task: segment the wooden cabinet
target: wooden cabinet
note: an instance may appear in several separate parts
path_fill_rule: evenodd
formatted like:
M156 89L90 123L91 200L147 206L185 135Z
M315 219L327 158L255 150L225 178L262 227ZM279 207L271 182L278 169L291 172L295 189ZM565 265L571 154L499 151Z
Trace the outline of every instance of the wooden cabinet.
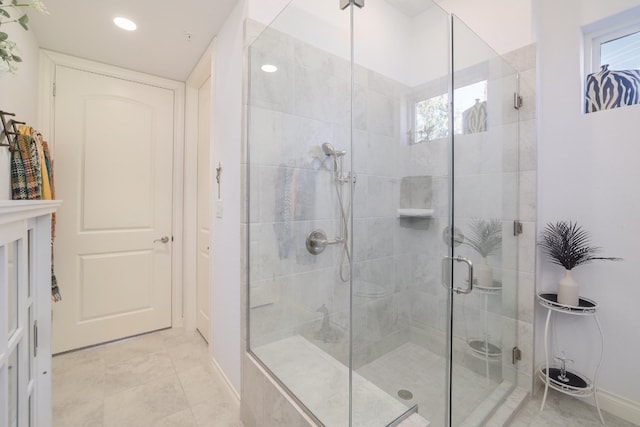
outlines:
M0 201L0 427L51 427L51 348L50 344L51 306L51 214L59 205L60 201Z

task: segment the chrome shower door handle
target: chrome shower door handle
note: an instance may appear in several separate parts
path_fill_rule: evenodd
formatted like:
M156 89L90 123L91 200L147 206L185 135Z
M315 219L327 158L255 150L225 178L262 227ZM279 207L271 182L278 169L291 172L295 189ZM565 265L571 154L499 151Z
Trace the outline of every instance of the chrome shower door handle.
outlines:
M448 289L452 289L455 293L460 294L468 294L472 292L473 288L473 265L472 261L466 258L459 256L453 257L445 256L442 261L443 286ZM468 279L468 286L465 288L461 288L459 287L453 288L453 283L451 275L451 261L462 262L467 264Z
M473 288L473 281L474 277L473 270L473 265L472 261L466 258L458 256L453 258L456 262L462 262L467 264L468 278L468 288L455 288L453 289L456 293L461 294L468 294L472 292Z

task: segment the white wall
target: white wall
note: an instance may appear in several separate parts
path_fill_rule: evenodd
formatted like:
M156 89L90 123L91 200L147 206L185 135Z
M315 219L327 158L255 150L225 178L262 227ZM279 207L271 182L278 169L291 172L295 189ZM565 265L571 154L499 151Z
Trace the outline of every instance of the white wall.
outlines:
M637 241L640 234L640 198L637 186L640 176L637 160L640 156L637 127L640 105L584 115L581 111L583 103L582 84L582 48L581 27L593 21L637 5L637 0L612 0L605 2L598 0L541 0L537 5L535 23L539 53L539 181L538 204L540 229L548 222L561 219L578 221L592 236L592 244L605 248L602 255L624 257L622 262L597 262L574 269L574 276L581 286L579 293L600 303L598 311L606 338L605 356L598 388L625 397L640 410L640 387L636 384L640 376L638 326L640 322L640 288L635 281L640 258ZM565 323L562 346L568 357L575 359L575 368L592 374L599 349L597 330L590 319L568 319L564 316L561 323ZM561 268L551 265L539 251L537 289L554 290L562 273ZM538 308L537 319L538 362L542 362L542 336L544 313Z
M214 141L210 164L216 168L219 161L222 166L221 197L223 201L223 218L214 217L212 231L213 240L212 261L212 338L213 356L235 390L239 394L241 382L241 365L240 242L240 181L242 122L243 43L243 27L246 11L246 1L240 0L217 36L214 62L215 94L213 113L213 135ZM214 205L212 212L217 212Z
M8 34L10 40L16 42L23 62L17 64L18 68L15 74L0 74L0 110L17 114L15 120L26 122L34 127L38 127L37 119L38 109L38 44L32 32L24 31L18 24L7 24L2 27L2 31ZM9 150L5 147L0 147L0 200L11 199L10 178Z
M456 15L498 53L503 54L533 43L532 23L531 14L533 0L492 0L480 1L458 0L443 0L438 3L445 10Z
M247 16L253 20L267 25L284 9L291 0L247 0Z

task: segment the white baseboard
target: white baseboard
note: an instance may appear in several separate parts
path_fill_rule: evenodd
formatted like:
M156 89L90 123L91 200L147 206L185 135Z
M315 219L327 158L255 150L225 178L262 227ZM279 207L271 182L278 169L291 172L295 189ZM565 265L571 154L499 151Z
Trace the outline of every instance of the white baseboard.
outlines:
M226 384L228 389L236 400L239 405L240 401L240 395L219 365L215 358L211 358L212 363L214 367L218 373L224 380Z
M633 424L640 425L640 403L601 389L598 389L598 398L601 410L608 412ZM606 413L604 416L606 422Z

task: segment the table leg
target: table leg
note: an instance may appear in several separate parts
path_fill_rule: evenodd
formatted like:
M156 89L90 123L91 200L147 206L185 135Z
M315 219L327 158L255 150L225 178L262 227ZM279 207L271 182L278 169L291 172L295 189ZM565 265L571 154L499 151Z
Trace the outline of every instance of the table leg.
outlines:
M550 382L549 375L549 362L548 337L550 321L552 313L552 309L548 309L545 325L544 339L545 359L545 389L542 401L540 410L543 411L544 407L548 393L549 383Z
M489 377L490 375L489 366L489 349L488 344L489 346L488 335L488 296L486 293L484 296L484 332L485 354L486 381L488 385L490 381Z
M595 403L600 420L603 426L605 424L600 408L597 395L597 382L602 361L603 357L604 347L604 336L602 328L597 315L593 315L600 334L601 342L601 350L599 359L597 367L595 373L593 383L593 392Z

